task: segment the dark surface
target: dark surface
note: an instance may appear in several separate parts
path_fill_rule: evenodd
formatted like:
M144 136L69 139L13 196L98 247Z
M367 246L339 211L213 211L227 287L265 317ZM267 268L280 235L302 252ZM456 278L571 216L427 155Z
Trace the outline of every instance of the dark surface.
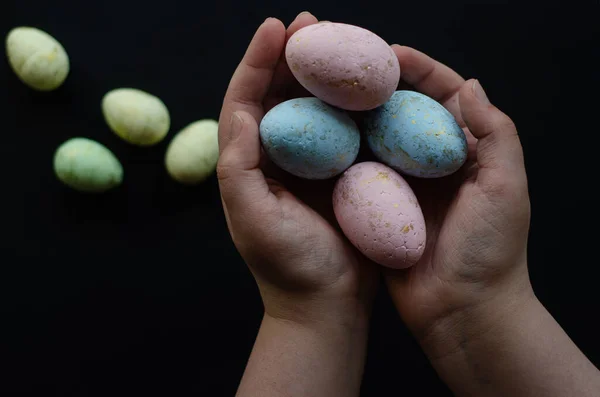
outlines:
M600 132L597 95L600 81L598 5L570 2L560 6L494 1L394 2L395 7L384 7L382 2L346 2L338 8L321 1L291 3L278 0L255 2L149 1L39 1L3 0L0 6L0 33L3 38L14 25L33 25L49 32L65 45L71 59L72 72L65 85L52 94L36 94L20 83L3 60L0 64L1 165L4 238L0 260L0 372L0 395L88 396L153 394L233 396L259 326L262 309L254 281L231 243L221 209L216 178L196 188L184 188L169 180L162 163L168 139L152 149L137 149L121 141L104 126L99 102L106 91L126 85L146 90L164 99L172 114L171 134L198 118L217 118L225 88L256 27L269 15L289 23L297 13L307 8L321 19L351 23L371 29L388 41L416 47L454 68L465 77L478 77L492 101L517 122L525 149L533 209L530 249L530 271L537 295L593 362L600 365L600 324L595 317L599 301L596 274L597 150L593 141ZM397 316L383 291L376 303L362 396L418 395L450 396ZM54 148L71 136L86 136L104 143L121 159L126 173L124 186L109 194L88 198L60 186L51 171Z

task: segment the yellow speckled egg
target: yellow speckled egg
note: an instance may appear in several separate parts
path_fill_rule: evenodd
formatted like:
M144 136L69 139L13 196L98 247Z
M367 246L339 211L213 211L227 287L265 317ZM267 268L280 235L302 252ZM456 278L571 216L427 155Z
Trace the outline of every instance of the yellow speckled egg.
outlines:
M21 81L31 88L41 91L51 91L61 86L69 74L70 66L69 58L63 46L54 38L44 31L31 27L17 27L10 31L6 40L6 51L10 66Z
M157 144L165 138L170 128L170 115L166 106L159 98L141 90L129 88L122 88L111 91L105 95L102 101L102 109L105 120L111 129L122 139L137 146L151 146Z
M169 174L174 180L184 184L196 184L202 182L207 178L215 171L219 155L218 138L218 125L217 121L207 119L198 121L191 124L175 135L166 152L165 160L165 164Z

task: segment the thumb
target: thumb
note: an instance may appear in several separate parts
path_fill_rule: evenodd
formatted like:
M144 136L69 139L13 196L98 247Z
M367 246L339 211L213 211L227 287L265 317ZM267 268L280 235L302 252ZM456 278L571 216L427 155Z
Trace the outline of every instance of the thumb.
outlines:
M478 80L471 79L464 84L459 93L459 102L462 116L471 133L478 139L476 152L480 175L484 182L496 185L514 182L522 186L526 183L526 179L523 152L516 128L513 122L507 115L491 104Z
M219 135L227 138L222 140L225 144L221 151L217 167L217 174L222 198L231 222L236 217L246 212L251 214L262 207L260 203L267 198L270 193L269 187L260 168L261 150L258 125L254 117L243 111L233 113L229 124L223 125Z

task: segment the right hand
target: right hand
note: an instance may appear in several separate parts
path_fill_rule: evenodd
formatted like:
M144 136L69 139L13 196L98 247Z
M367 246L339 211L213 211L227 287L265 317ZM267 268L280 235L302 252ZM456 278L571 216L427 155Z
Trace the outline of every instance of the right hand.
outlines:
M401 66L403 81L414 89L442 103L454 116L466 133L469 144L469 160L457 173L441 179L431 180L408 178L421 204L427 227L427 245L421 260L409 270L387 271L387 283L392 297L404 321L429 353L437 356L448 354L471 333L481 332L474 323L482 320L474 313L488 313L489 317L524 304L534 296L528 276L526 249L530 217L530 207L523 153L516 129L511 119L489 102L478 81L472 80L466 81L448 67L411 48L393 46Z
M262 160L259 127L264 114L277 104L300 95L307 96L293 76L285 61L284 50L286 42L294 32L301 28L318 22L314 15L302 12L286 30L281 21L271 18L260 26L232 78L224 100L219 126L219 141L220 155L217 171L225 214L233 241L255 277L261 293L267 315L295 322L318 321L322 323L329 321L357 324L365 328L378 280L379 269L356 250L335 226L331 198L334 180L304 181L273 168L265 170L269 163Z

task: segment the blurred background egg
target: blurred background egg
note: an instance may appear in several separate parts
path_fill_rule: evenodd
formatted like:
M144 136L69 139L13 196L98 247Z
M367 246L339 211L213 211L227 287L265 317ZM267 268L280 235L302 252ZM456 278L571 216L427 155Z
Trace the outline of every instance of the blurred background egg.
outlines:
M293 99L279 104L270 110L264 117L260 125L260 136L263 147L270 159L280 168L296 176L307 179L327 179L339 174L348 168L354 161L358 154L360 146L360 133L356 124L346 113L327 104L316 98L311 97Z
M391 168L376 162L364 162L353 165L336 182L333 194L333 207L338 224L347 238L368 258L381 265L392 268L406 268L415 265L424 252L426 241L426 229L423 214L413 190L403 178Z
M413 91L396 91L388 102L382 106L369 112L363 120L363 129L366 135L369 146L378 159L396 170L412 176L427 178L434 178L446 176L455 172L465 163L467 156L467 141L463 130L457 123L453 115L440 104L427 96Z
M120 185L123 179L123 169L121 164L114 154L107 148L103 145L90 139L80 137L76 137L68 140L59 146L54 155L54 171L59 180L66 185L76 190L89 193L100 193L114 188Z
M31 88L40 91L51 91L61 86L68 76L70 69L70 63L69 58L63 46L54 37L43 31L33 27L18 27L11 30L6 39L6 51L10 66L21 81Z
M381 38L368 30L352 25L328 22L308 26L301 29L291 36L286 47L286 59L289 67L296 78L309 92L327 103L346 110L359 111L372 109L386 102L397 88L400 77L400 67L397 57L389 45Z
M170 128L170 114L164 102L157 97L141 90L129 88L120 88L109 92L102 98L102 112L107 123L116 135L131 144L139 146L152 146L162 141L166 136Z
M218 138L218 122L211 119L206 119L197 121L189 125L175 135L168 147L165 156L165 166L170 176L175 180L183 184L192 185L202 182L211 175L215 171L219 155Z

